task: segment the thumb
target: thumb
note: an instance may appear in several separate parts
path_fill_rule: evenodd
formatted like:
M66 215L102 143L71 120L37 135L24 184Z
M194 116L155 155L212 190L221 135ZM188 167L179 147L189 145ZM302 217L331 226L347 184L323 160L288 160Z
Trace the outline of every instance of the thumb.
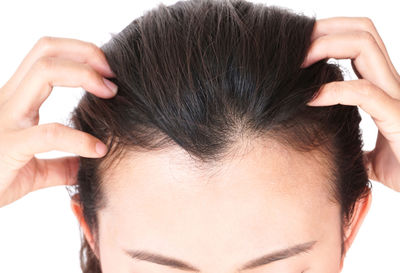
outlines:
M68 157L63 157L51 159L37 159L38 167L38 171L36 179L33 190L35 190L53 186L66 185L75 185L77 182L77 175L79 167L79 156L66 156Z
M368 177L370 180L374 180L377 181L377 179L374 173L372 162L372 154L373 150L369 150L371 151L364 151L363 154L363 159L364 165L368 175Z

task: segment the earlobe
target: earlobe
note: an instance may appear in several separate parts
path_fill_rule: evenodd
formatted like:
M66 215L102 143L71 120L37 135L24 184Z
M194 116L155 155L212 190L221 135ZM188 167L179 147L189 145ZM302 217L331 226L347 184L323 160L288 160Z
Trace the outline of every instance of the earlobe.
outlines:
M370 208L372 200L372 192L373 191L369 190L369 193L363 198L357 201L355 205L353 213L352 218L348 227L344 230L345 234L345 239L344 244L345 248L340 267L342 268L343 264L344 257L348 250L352 244Z
M85 236L85 237L89 244L92 250L94 251L94 242L92 234L83 216L83 213L82 208L79 202L73 198L71 198L71 204L70 202L71 208L81 227Z

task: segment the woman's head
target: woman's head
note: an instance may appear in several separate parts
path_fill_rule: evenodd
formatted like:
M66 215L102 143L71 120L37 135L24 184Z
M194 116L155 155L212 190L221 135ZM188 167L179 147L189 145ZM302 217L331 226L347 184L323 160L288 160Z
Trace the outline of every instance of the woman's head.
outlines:
M119 87L118 95L111 99L103 99L86 92L71 117L73 127L94 135L108 145L110 152L103 158L81 158L77 191L72 201L73 211L80 220L84 233L80 262L85 273L136 272L174 272L178 270L198 270L202 272L236 272L243 267L252 272L340 272L343 257L353 239L370 203L370 187L362 156L362 143L359 125L361 119L357 107L341 105L314 108L306 105L324 83L344 80L339 67L322 60L304 69L300 67L310 45L315 19L278 7L242 1L182 0L171 6L161 4L135 20L101 47L116 77L112 79ZM270 253L275 254L255 262L248 262ZM166 256L171 259L156 258L148 253Z

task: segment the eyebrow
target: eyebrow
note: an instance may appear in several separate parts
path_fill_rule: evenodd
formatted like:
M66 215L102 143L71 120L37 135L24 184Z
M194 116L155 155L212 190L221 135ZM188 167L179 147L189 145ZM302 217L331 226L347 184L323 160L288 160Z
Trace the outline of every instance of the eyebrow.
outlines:
M275 261L286 259L293 256L306 252L310 251L317 241L312 241L300 244L299 244L280 250L275 251L257 258L245 263L239 270L240 271L254 268L271 263ZM146 261L175 268L182 270L189 271L193 271L200 272L200 270L193 266L188 263L178 259L162 255L141 250L124 250L129 256L135 259Z

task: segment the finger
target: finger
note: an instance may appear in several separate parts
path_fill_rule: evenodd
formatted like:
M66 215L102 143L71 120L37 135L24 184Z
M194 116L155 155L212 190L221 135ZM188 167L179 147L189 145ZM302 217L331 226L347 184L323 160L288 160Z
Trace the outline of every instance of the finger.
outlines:
M354 64L363 78L371 82L380 88L384 90L391 96L400 100L400 84L394 76L390 69L382 52L371 34L364 31L359 31L355 32L339 33L322 36L313 41L311 45L305 61L305 66L322 59L329 58L334 58L341 59L348 58L353 59Z
M383 41L380 36L373 22L370 18L366 17L333 17L331 18L325 18L317 20L315 24L314 30L312 36L312 40L322 36L332 34L344 32L365 31L369 32L373 36L384 56L388 64L391 71L396 79L400 82L400 76L393 65L391 61L388 53Z
M81 86L88 91L99 96L107 98L114 96L116 94L105 84L108 80L104 78L92 68L88 65L65 59L50 57L44 57L39 59L21 82L21 83L3 107L5 109L2 115L7 116L12 113L13 117L9 124L11 127L16 124L15 120L20 120L30 116L39 109L41 105L50 94L54 85L62 86L75 87Z
M371 159L371 155L373 151L373 150L369 151L363 151L363 156L364 166L366 170L368 175L368 179L376 181L378 181L377 177L373 168L373 165Z
M76 39L45 36L39 39L25 57L13 75L4 86L3 93L9 92L13 92L28 72L33 64L42 57L60 57L70 59L74 61L88 64L99 73L107 77L115 77L114 73L110 68L103 51L98 46L93 43ZM4 94L7 97L11 94Z
M65 157L50 159L36 159L38 163L37 166L37 171L38 171L33 184L33 188L31 191L54 186L65 185L75 185L77 182L77 174L79 167L79 157L75 156L68 156L70 157Z
M360 80L340 81L331 82L323 85L317 94L314 100L306 104L310 106L325 106L338 104L347 105L357 105L370 115L375 122L380 132L385 136L388 141L397 142L400 138L399 134L400 130L400 101L397 100L391 97L381 89L365 79Z
M12 156L15 160L24 164L35 154L56 150L75 154L84 157L95 158L104 156L107 151L107 147L95 137L89 134L72 128L59 123L49 123L31 127L10 133L13 140L10 145L9 150L13 153Z

